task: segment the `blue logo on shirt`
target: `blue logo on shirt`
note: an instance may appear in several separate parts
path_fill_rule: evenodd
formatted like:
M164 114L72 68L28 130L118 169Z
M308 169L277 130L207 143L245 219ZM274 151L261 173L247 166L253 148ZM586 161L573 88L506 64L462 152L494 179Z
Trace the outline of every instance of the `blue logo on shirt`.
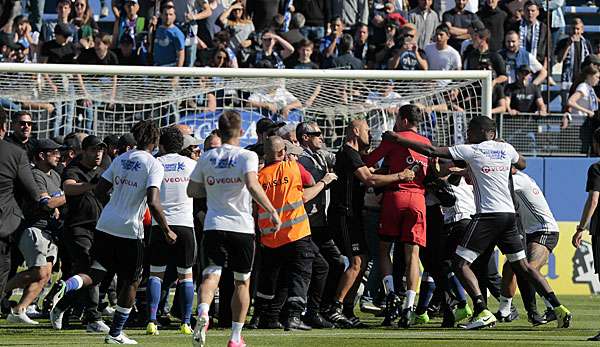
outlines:
M130 160L126 159L122 159L121 162L123 170L130 171L138 171L140 168L141 170L141 163L138 161Z
M171 172L184 171L185 169L185 163L183 162L177 162L179 163L163 164L163 165L165 172Z
M477 152L478 151L488 158L493 160L504 159L508 156L505 150L497 150L487 149L477 148Z
M235 167L236 163L236 161L232 158L226 157L228 158L225 158L221 159L217 162L216 158L210 158L210 162L214 165L215 165L215 168L219 168L221 169Z

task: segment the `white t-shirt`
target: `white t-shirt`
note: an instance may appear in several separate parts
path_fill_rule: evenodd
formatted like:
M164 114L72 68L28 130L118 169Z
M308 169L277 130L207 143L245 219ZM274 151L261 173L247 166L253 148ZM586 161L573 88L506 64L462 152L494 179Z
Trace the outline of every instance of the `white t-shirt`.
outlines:
M103 178L112 183L113 189L110 200L103 210L97 224L97 229L115 236L132 239L143 239L144 235L143 220L144 214L147 207L146 202L147 188L152 187L160 188L164 175L163 165L149 153L141 150L131 150L115 158L107 170L102 174Z
M538 232L559 232L559 228L557 223L541 190L534 180L526 174L519 171L513 175L513 185L518 204L518 210L522 223L524 229L527 234Z
M442 50L438 50L435 43L433 43L425 46L424 50L428 64L428 70L441 70L445 71L450 70L460 70L462 65L461 55L453 47L449 46Z
M160 189L160 196L161 202L168 225L173 226L178 226L193 227L193 199L188 197L187 192L187 188L190 176L196 165L196 161L176 153L171 153L157 158L164 168L164 177ZM153 218L152 225L159 225Z
M456 201L454 206L450 207L443 207L442 209L444 216L444 223L447 224L453 223L465 219L471 219L471 216L476 213L476 209L473 192L473 186L466 183L465 179L461 177L459 185L457 186L449 184L449 189L455 198Z
M191 175L191 181L203 183L206 189L208 210L204 221L204 230L218 230L254 234L254 220L252 214L252 198L245 184L245 175L250 172L258 173L258 157L256 153L236 146L225 144L203 154Z
M490 140L477 144L471 144L457 145L449 148L451 154L454 160L463 160L467 162L469 173L473 183L476 211L478 213L515 213L515 210L509 186L509 174L511 169L511 165L518 161L519 155L511 144Z
M589 110L596 111L598 107L597 100L594 90L587 82L583 82L578 85L575 92L579 92L583 95L578 99L577 104ZM587 114L579 110L573 109L572 114L576 116L587 116Z

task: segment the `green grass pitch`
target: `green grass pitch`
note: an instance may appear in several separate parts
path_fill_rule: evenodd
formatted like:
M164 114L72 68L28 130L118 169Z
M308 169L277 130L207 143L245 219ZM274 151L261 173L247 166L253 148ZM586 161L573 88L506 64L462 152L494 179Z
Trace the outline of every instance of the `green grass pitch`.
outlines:
M355 330L315 330L308 332L290 332L267 330L252 331L245 329L243 335L249 347L268 346L286 347L291 346L343 347L360 346L453 346L471 347L482 346L486 347L499 346L505 347L524 346L600 346L600 342L587 342L586 338L595 335L600 328L600 297L586 296L563 296L561 301L574 313L574 319L570 328L557 330L555 321L545 326L533 328L527 321L519 298L514 298L521 316L517 321L510 323L500 323L494 328L475 331L466 331L458 328L452 329L439 329L440 320L436 319L426 325L406 330L379 327L382 318L374 318L370 315L361 314L361 318L372 328ZM2 318L0 322L0 346L82 346L103 345L103 335L86 333L83 329L60 331L51 330L48 320L42 320L39 327L27 327L11 324ZM143 329L126 329L126 333L142 345L169 346L191 346L191 337L180 335L174 324L172 330L161 330L159 336L146 336ZM209 330L207 342L207 346L226 346L230 330ZM492 297L489 308L494 311L498 306Z

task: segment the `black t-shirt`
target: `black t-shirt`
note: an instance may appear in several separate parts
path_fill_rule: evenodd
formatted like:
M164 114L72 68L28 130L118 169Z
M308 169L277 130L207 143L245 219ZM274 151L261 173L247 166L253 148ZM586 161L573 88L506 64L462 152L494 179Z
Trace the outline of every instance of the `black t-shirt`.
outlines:
M338 178L331 186L331 200L329 208L329 214L353 216L359 216L362 212L364 201L365 188L360 180L355 176L354 172L361 167L366 166L361 157L360 153L348 145L344 144L336 154L336 162L334 167L334 171Z
M506 65L501 55L497 52L493 52L489 50L483 53L476 49L471 49L469 53L465 55L465 68L468 70L478 70L482 69L479 62L483 59L487 59L490 61L494 74L493 78L495 78L502 75L506 76Z
M80 64L103 65L118 65L119 63L118 59L114 52L109 50L104 58L99 58L96 53L94 48L87 49L83 49L81 53L77 59L77 63Z
M102 205L91 190L81 195L71 195L67 196L67 207L69 211L77 211L77 213L66 213L65 226L74 226L91 223L96 223L102 210ZM70 179L74 180L78 183L84 182L94 184L98 182L102 171L101 167L89 168L81 164L79 160L75 158L64 170L62 178L62 182Z
M477 14L477 15L484 24L486 28L490 31L489 46L491 51L496 51L500 50L503 46L504 39L505 29L504 25L508 14L501 9L497 7L495 9L491 9L491 7L484 5L481 9Z
M472 23L478 19L477 15L467 10L463 10L462 13L458 13L457 9L453 8L443 14L442 19L443 23L449 22L452 26L460 28L467 29L471 27ZM465 40L452 37L448 40L448 44L460 52L461 43Z
M498 105L500 100L505 98L505 94L504 87L502 84L497 84L493 87L492 94L492 107L497 107Z
M319 69L319 66L315 63L311 61L312 62L305 63L301 63L296 60L290 63L292 68L295 69Z
M46 42L42 45L40 55L43 57L47 57L47 63L54 64L72 64L75 62L76 50L74 44L71 42L61 45L54 40Z
M30 162L34 161L33 160L33 151L37 144L37 140L33 138L29 138L29 140L28 141L24 143L15 137L14 134L12 134L5 138L5 140L16 145L26 151Z
M133 51L131 55L126 57L122 53L120 49L116 49L113 51L117 58L118 64L118 65L129 66L143 65L140 61L140 57L137 53L137 52Z
M589 167L587 175L586 192L596 191L600 192L600 162L596 162ZM592 217L589 229L591 234L598 235L600 227L599 222L600 209L597 208L592 216Z
M526 86L519 82L507 85L505 91L506 96L510 98L510 104L511 108L520 112L534 112L538 111L537 107L536 100L542 97L539 87L531 83Z

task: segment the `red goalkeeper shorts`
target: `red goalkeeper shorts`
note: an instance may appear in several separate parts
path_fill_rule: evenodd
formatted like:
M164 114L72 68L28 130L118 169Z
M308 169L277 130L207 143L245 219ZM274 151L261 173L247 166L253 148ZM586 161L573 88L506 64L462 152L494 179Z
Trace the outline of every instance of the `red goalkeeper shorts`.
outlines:
M379 236L383 241L397 241L416 244L422 247L426 246L426 212L425 198L423 194L403 191L389 192L389 191L384 194L380 219Z

